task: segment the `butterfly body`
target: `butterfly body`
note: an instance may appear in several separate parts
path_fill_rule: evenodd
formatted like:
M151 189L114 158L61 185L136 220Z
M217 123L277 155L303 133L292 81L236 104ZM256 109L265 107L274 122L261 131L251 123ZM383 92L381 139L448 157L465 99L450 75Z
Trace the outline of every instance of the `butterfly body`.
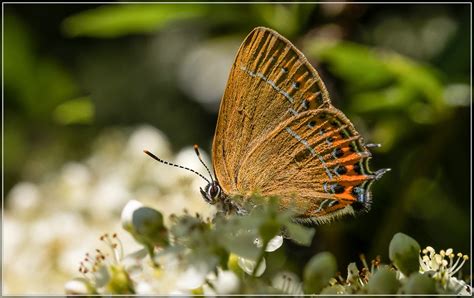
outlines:
M325 86L316 70L312 67L301 52L282 36L270 29L258 27L249 34L238 51L221 104L214 138L212 158L217 181L212 181L201 193L207 202L218 205L221 212L247 213L246 206L252 206L252 194L258 194L264 197L279 196L281 209L295 208L298 221L312 223L325 222L342 215L368 209L371 201L370 187L373 181L381 177L388 169L372 172L367 165L371 154L360 135L346 116L332 105Z

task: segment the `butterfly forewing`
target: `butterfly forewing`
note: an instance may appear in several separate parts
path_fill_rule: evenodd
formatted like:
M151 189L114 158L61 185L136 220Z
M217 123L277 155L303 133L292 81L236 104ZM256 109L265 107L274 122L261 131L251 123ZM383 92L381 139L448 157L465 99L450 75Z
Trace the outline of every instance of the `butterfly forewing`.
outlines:
M240 48L232 68L220 108L213 146L213 162L217 179L225 192L230 193L237 191L237 176L243 160L250 149L260 142L281 123L288 119L308 110L329 106L330 102L325 86L315 69L309 64L303 54L298 50L287 40L273 30L259 27L253 30L247 37Z

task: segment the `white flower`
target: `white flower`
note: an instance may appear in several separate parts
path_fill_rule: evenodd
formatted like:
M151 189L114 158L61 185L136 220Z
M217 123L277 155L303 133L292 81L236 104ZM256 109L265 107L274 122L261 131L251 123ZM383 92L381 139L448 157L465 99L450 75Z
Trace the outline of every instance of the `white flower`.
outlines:
M116 233L111 236L105 234L100 237L100 239L105 245L108 251L103 251L97 248L94 255L86 253L85 257L82 262L80 262L79 272L83 275L83 281L86 281L89 286L96 291L105 292L101 288L105 287L113 276L111 276L111 269L119 270L126 272L122 263L124 256L123 247L121 242ZM72 281L71 285L76 285Z
M93 288L86 279L82 278L76 278L74 279L69 281L64 285L66 294L71 295L81 295L92 294L93 292Z
M253 274L256 264L255 260L248 259L238 256L238 264L241 269L249 275ZM276 250L282 246L283 242L283 236L277 235L269 241L265 249L266 252L272 252ZM264 257L254 275L258 277L263 274L266 268L266 262ZM254 239L254 244L260 249L263 245L262 240L259 238Z
M35 184L27 182L20 182L14 186L8 195L8 200L7 200L9 207L15 210L15 214L25 214L27 215L36 209L41 203L40 193L39 189Z
M420 272L430 274L434 279L439 280L444 287L459 293L464 290L471 292L470 286L469 286L462 281L457 280L454 276L462 267L469 258L468 256L461 253L454 254L453 249L441 250L438 254L433 247L427 246L422 252L422 256L420 256Z
M136 285L135 290L137 294L154 294L177 295L192 294L192 291L203 286L211 268L204 263L187 264L187 266L180 261L176 254L167 252L158 252L155 261L160 265L157 267L152 266L150 262L144 262L144 259L137 262L134 268L128 266L131 278Z
M302 295L304 294L302 286L302 283L297 275L291 272L279 272L272 280L272 286L277 289L281 291L282 293L290 295Z
M206 277L210 270L209 266L204 262L200 262L202 263L191 264L183 271L180 274L180 278L177 280L176 285L178 289L190 290L198 288L204 284Z
M454 277L453 277L449 279L448 283L447 288L454 290L455 293L457 293L457 295L464 295L468 296L472 295L472 289L470 285L469 285L465 282Z
M207 284L203 284L203 289L204 295L217 295L236 294L239 289L240 283L239 279L234 272L230 271L225 271L219 268L218 267L218 272L217 276L213 272L208 275L207 281L211 286Z
M104 218L104 214L109 215L115 214L120 211L123 205L134 197L132 193L131 193L127 184L130 179L118 171L115 173L109 173L101 178L98 182L90 195L95 207L91 212L96 218Z
M277 235L269 241L265 249L266 252L272 252L280 248L283 243L283 237L279 235ZM259 237L254 240L254 244L259 248L261 248L263 245L262 241Z
M169 156L170 152L170 146L166 136L159 130L149 125L142 125L133 132L129 138L127 143L125 152L131 156L135 160L140 160L144 162L148 162L148 160L144 158L143 150L148 150L155 153L159 156Z

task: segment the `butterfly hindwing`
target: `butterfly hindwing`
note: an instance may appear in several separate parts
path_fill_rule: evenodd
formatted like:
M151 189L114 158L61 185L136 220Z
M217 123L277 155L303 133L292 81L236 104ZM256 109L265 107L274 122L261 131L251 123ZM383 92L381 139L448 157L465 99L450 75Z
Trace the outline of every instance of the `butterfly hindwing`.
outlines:
M349 120L338 110L333 107L309 110L292 117L281 123L260 142L251 148L243 159L237 178L237 193L248 195L252 193L258 193L264 196L280 196L282 206L292 206L296 208L302 220L315 221L323 221L339 214L352 213L355 209L366 208L370 202L370 182L376 178L367 166L367 162L370 157L370 153L363 143L363 141Z
M298 50L286 39L271 29L259 27L253 30L247 37L240 48L232 68L220 108L213 146L213 162L216 176L223 190L228 193L234 192L237 187L237 177L243 158L248 154L248 150L260 142L270 132L282 122L304 111L331 105L325 86L317 72L307 61L303 54ZM255 168L256 173L261 169Z

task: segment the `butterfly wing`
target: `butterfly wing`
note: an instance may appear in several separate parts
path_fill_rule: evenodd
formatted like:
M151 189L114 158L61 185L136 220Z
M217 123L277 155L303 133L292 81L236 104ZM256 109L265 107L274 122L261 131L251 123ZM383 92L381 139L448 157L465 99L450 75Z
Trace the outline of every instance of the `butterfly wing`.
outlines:
M280 196L282 206L295 207L301 221L316 222L325 222L339 215L352 213L356 210L367 208L370 203L370 185L379 175L370 171L368 167L368 161L371 155L360 136L351 123L342 112L331 106L327 108L305 111L283 122L251 148L244 157L237 175L237 193L244 194L244 198L252 193L258 193L264 196Z
M233 193L237 188L237 176L243 160L253 146L262 142L263 138L279 124L303 111L331 105L325 86L317 72L307 61L303 54L298 50L286 39L271 29L259 27L253 30L247 37L241 46L231 70L227 86L221 104L214 138L212 159L217 179L225 193Z

